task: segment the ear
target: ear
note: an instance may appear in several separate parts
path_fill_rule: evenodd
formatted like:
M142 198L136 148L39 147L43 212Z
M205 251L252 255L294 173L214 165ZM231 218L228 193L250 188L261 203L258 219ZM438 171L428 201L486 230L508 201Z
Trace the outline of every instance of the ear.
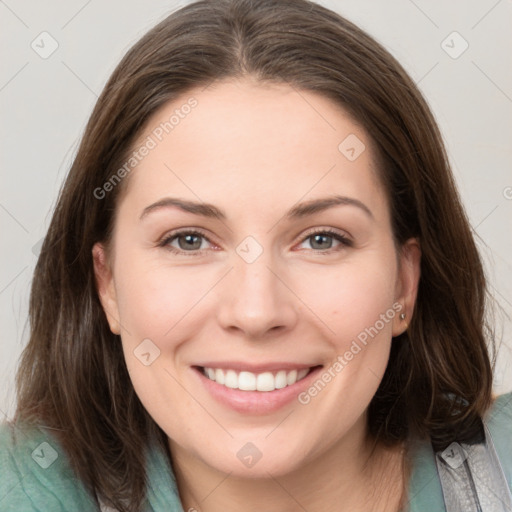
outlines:
M399 268L395 293L395 302L399 302L403 307L394 318L392 336L394 337L399 335L406 331L410 323L416 300L419 281L420 277L421 247L417 238L411 238L403 244L399 257ZM405 314L405 319L400 318L401 314Z
M120 334L120 328L119 313L115 289L115 285L110 265L105 248L102 243L97 242L93 247L92 252L97 290L102 305L112 332L118 335Z

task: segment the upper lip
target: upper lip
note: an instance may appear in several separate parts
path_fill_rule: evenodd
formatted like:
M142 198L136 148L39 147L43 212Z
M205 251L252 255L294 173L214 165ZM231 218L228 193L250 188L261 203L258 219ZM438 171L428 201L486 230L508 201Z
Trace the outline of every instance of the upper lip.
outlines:
M285 370L289 371L296 370L307 369L320 365L318 364L310 364L287 362L279 362L257 363L259 364L236 361L219 361L215 362L206 362L195 365L201 367L227 370L231 369L237 372L246 371L253 373L259 373L276 371L281 370Z

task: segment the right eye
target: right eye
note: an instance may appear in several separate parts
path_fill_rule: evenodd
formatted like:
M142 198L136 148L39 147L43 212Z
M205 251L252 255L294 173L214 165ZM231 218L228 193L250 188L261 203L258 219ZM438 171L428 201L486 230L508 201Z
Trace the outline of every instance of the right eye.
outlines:
M209 243L211 243L204 234L196 230L183 230L172 233L164 238L158 245L167 249L176 254L185 254L189 256L193 256L202 255L205 248L204 249L202 241L206 240ZM177 241L178 247L172 244Z

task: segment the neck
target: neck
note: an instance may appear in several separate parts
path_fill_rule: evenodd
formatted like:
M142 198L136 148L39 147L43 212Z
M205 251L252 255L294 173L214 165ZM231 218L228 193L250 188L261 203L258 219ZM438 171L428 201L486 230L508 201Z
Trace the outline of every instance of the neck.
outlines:
M260 512L264 510L278 510L282 512L295 512L302 509L311 512L368 512L372 511L387 512L398 512L404 504L407 474L406 459L402 445L392 448L386 448L378 445L372 453L373 442L367 437L365 428L354 428L336 445L318 452L315 457L306 457L297 468L283 475L275 476L267 472L269 478L248 478L220 472L170 440L172 460L181 501L185 511L218 512ZM362 415L361 421L366 421L366 415Z

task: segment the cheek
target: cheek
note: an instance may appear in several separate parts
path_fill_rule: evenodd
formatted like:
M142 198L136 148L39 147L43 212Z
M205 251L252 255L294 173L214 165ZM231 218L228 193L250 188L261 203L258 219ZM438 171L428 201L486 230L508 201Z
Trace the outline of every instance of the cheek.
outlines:
M189 325L189 316L193 317L195 307L209 290L213 277L210 272L202 271L199 267L166 265L162 260L156 262L149 258L132 259L130 264L120 264L118 268L119 284L117 288L119 312L122 322L134 342L139 338L152 338L156 340L177 338L176 334L170 337L171 330L175 334L183 330L184 325Z
M374 325L379 319L381 314L389 312L388 316L394 316L393 303L396 276L394 266L383 263L384 259L378 264L372 258L364 259L340 265L337 269L330 267L319 268L316 272L304 272L302 277L296 288L299 296L328 328L331 335L342 343L358 335L361 331ZM391 322L385 322L385 328L379 323L380 330L391 331Z
M194 337L201 327L201 323L196 320L201 310L199 302L211 286L208 279L212 277L191 268L171 266L135 254L121 263L116 268L118 282L117 288L120 319L125 329L122 334L123 351L130 378L136 393L147 411L161 425L165 423L168 428L171 423L168 416L168 410L173 410L172 422L176 426L187 424L197 413L194 402L178 383L182 376L176 366L180 344ZM177 408L172 405L177 403L181 405Z
M323 329L332 349L333 358L316 381L299 399L300 404L312 404L315 408L314 421L331 425L333 435L342 435L365 410L377 390L388 363L392 337L393 320L398 313L393 309L396 273L392 259L381 258L379 263L373 256L339 266L336 272L331 268L305 279L300 296L327 328ZM333 416L332 410L344 410L344 415Z
M391 344L393 320L397 312L393 309L396 273L393 257L389 258L370 253L364 257L346 261L335 270L331 267L316 272L304 280L299 292L302 299L320 319L322 325L327 326L323 331L332 349L333 358L326 372L331 371L327 377L331 393L346 404L348 409L361 412L360 407L368 403L375 392L387 366Z

